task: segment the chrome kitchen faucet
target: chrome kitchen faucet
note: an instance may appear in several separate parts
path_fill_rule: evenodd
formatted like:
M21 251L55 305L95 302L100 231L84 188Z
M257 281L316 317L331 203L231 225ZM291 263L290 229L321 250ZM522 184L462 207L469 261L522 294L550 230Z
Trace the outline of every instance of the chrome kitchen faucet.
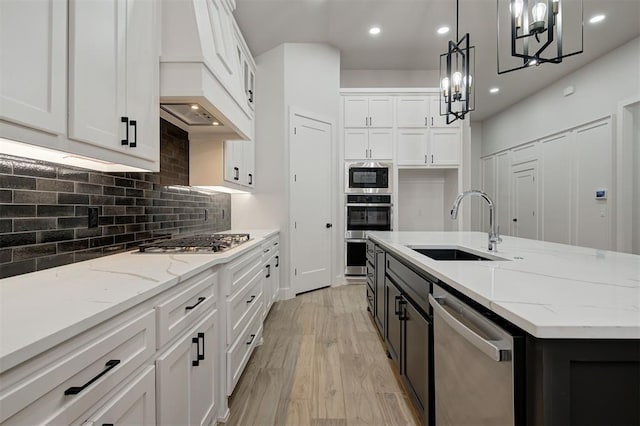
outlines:
M479 190L471 190L460 193L454 201L451 211L451 216L453 220L457 219L459 205L464 197L469 196L480 196L489 204L489 220L488 243L488 250L491 251L496 252L498 243L503 242L499 235L499 230L496 230L496 226L494 216L494 208L495 206L493 200L485 193Z

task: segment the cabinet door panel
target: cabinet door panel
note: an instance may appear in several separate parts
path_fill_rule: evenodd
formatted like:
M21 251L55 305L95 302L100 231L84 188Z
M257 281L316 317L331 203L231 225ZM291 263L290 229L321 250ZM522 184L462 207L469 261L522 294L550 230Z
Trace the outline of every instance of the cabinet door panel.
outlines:
M125 126L121 122L120 117L125 114L125 84L126 4L124 0L96 0L90 1L70 0L69 8L69 138L112 149L122 150L120 140L125 138Z
M218 310L214 310L196 329L197 334L205 334L201 339L204 343L204 347L202 351L205 359L199 361L199 365L192 368L192 376L190 390L190 400L191 424L198 425L206 425L212 414L216 412L217 384L221 382L222 378L217 376L216 366L219 360L218 355Z
M367 127L369 114L368 109L368 98L365 96L348 96L344 98L344 128L359 127Z
M410 302L404 302L403 307L405 322L405 335L403 352L404 368L404 373L411 389L415 395L420 407L423 412L428 406L428 379L429 353L428 346L430 326L428 321L422 317Z
M370 159L392 159L393 154L392 143L393 137L391 129L370 129L369 134L368 144L370 151Z
M369 97L369 115L370 119L369 123L369 127L380 128L389 128L393 127L393 98L390 96L381 96L377 97Z
M399 97L397 100L397 127L418 128L422 128L427 127L429 114L429 98L421 96L415 96L411 97Z
M400 361L401 339L402 336L401 323L402 325L395 307L399 307L399 302L401 299L401 293L393 283L387 278L385 280L386 317L385 340L387 344L387 348L392 358L400 368Z
M129 384L86 422L84 424L88 426L97 426L106 424L131 425L144 425L151 426L156 424L155 419L155 371L153 365L145 369L134 381Z
M345 159L367 159L368 139L368 129L355 129L353 130L345 130L344 138L345 152Z
M435 129L431 131L430 144L430 154L429 163L435 165L457 165L460 161L460 131L456 129Z
M181 339L169 350L158 358L156 362L157 402L157 424L169 426L191 424L189 393L192 377L192 362L195 358L195 352L191 334L187 334Z
M244 140L228 140L224 142L224 179L230 182L240 184L240 178L244 171L242 161Z
M242 144L243 170L241 176L241 184L251 187L255 186L255 143L251 140L246 140Z
M145 0L127 0L126 65L126 115L132 120L136 120L136 128L129 130L136 133L136 148L126 149L129 155L136 156L158 162L159 156L159 58L157 42L158 38L155 16L157 2ZM130 136L130 141L134 141L134 136Z
M398 165L426 165L426 147L428 139L428 130L423 130L417 129L413 130L407 129L399 129L398 134L397 145Z
M52 133L63 134L66 128L67 46L67 2L54 0L1 0L0 5L0 50L2 57L0 64L0 101L2 105L0 118ZM16 43L16 37L20 37L20 42Z

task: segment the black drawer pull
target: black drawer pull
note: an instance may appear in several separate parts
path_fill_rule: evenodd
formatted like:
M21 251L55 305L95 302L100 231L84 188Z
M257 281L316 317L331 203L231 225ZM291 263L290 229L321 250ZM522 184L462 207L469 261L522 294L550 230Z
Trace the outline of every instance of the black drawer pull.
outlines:
M253 342L256 335L255 334L251 334L250 336L250 340L245 344L249 345Z
M115 426L114 424L110 423L103 423L102 426Z
M252 295L248 301L245 302L248 304L249 304L253 302L253 300L257 297L254 295Z
M106 374L112 369L116 367L120 362L120 360L114 359L106 362L105 366L106 368L101 372L82 386L80 387L70 387L64 391L64 395L75 395L81 392L100 378Z
M234 170L234 174L233 179L237 181L238 179L239 181L239 169L238 167L234 167L233 170Z
M249 180L248 178L248 183L249 185L253 185L253 174L249 173L248 176Z
M266 278L269 278L271 275L271 266L269 263L267 266L266 264L267 272Z
M275 267L278 268L279 266L279 256L275 256L276 262Z
M409 318L407 314L407 310L402 307L402 305L406 305L407 304L406 300L401 300L400 303L401 307L401 311L399 314L399 320L401 321L405 321L409 320Z
M197 302L194 305L188 306L185 307L185 310L191 310L193 309L203 302L206 298L207 297L199 297Z

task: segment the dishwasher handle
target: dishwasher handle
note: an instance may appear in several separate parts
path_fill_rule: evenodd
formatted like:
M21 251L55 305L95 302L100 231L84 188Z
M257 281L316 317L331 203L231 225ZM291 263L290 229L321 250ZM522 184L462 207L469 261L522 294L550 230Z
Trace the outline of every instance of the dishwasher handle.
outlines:
M446 303L446 297L440 297L436 298L430 294L429 297L429 302L433 309L435 316L436 314L440 317L461 336L485 354L495 361L499 362L504 361L510 361L512 358L512 346L508 339L494 340L489 340L485 339L469 328L448 312L442 305ZM487 325L490 322L486 320Z

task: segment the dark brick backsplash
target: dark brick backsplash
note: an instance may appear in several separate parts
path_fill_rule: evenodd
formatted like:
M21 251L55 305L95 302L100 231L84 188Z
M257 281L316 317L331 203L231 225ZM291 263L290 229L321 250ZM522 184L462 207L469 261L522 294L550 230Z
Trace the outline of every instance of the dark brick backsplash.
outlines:
M188 187L188 138L184 131L161 120L161 173L106 173L65 166L23 158L0 155L0 278L31 272L135 249L139 244L172 235L217 232L230 229L230 216L231 200L228 194L208 192ZM88 207L98 207L98 228L88 228Z

